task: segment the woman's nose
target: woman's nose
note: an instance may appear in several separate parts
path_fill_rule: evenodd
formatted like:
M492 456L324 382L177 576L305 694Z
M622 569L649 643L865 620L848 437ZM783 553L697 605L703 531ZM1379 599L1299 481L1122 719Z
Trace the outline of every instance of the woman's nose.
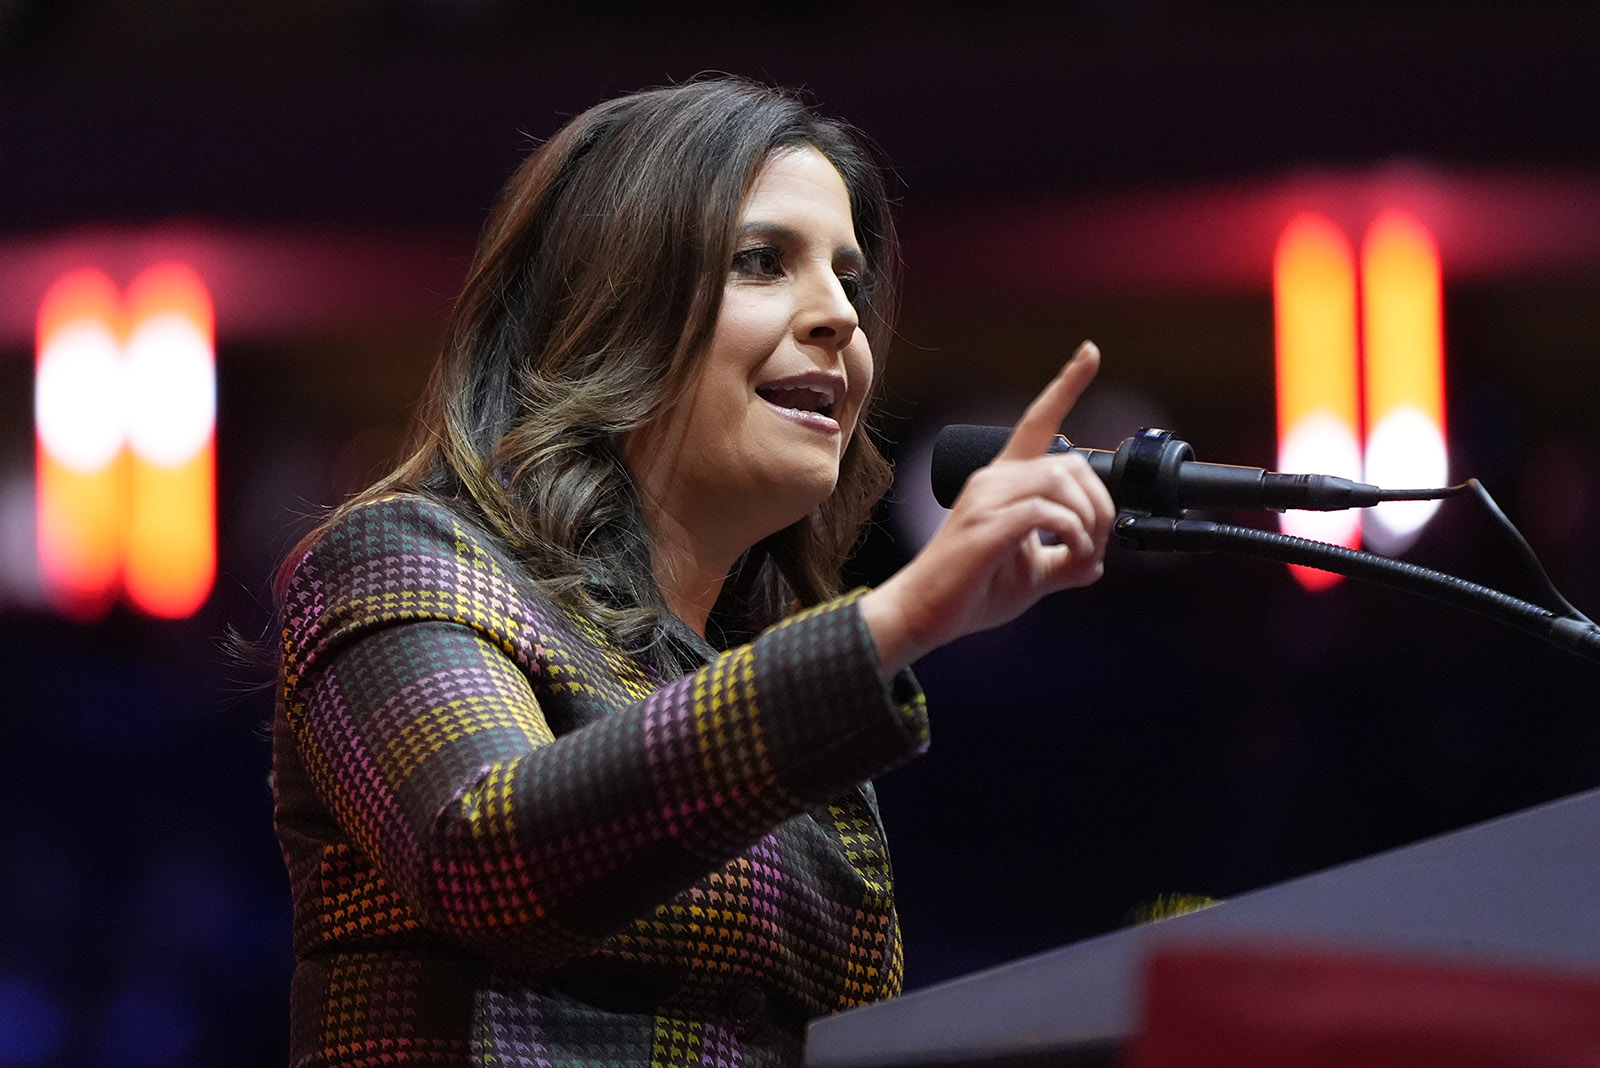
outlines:
M848 344L859 324L859 315L846 290L844 282L830 270L819 272L814 280L805 287L805 298L797 322L797 327L803 341L814 343L830 343L836 347Z

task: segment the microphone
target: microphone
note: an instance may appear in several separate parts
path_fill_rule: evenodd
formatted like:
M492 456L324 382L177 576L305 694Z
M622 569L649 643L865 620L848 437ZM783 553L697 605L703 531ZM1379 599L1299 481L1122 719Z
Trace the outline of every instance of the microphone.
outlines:
M1177 516L1188 507L1221 507L1327 511L1375 505L1391 497L1382 488L1334 476L1315 474L1283 474L1256 468L1196 462L1190 446L1163 429L1143 428L1113 451L1077 447L1057 434L1046 453L1074 453L1085 457L1096 475L1104 482L1119 510L1136 510L1154 515ZM943 507L951 507L970 474L992 461L1010 438L1010 427L947 425L936 439L932 457L932 479L934 496Z

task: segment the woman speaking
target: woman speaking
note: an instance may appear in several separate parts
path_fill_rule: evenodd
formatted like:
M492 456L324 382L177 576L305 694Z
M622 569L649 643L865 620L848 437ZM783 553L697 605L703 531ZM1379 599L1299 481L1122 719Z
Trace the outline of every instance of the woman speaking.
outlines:
M292 553L279 580L284 659L274 733L277 825L294 896L291 1058L293 1066L797 1065L806 1019L897 994L902 971L888 857L870 780L928 744L927 710L906 665L942 643L1011 619L1044 594L1097 579L1114 509L1104 487L1080 458L1042 454L1100 360L1087 343L1028 407L1003 454L971 479L943 528L902 571L874 590L841 591L839 571L890 474L868 428L893 320L897 248L880 172L854 132L777 91L729 78L628 95L584 112L531 155L511 180L487 226L401 466L335 512Z

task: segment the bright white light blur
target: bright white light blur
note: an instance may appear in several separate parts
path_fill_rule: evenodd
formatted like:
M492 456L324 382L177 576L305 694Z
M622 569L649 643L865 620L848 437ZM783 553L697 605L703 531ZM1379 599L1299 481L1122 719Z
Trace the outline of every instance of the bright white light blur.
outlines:
M1447 450L1440 428L1420 410L1408 406L1395 409L1369 432L1363 481L1388 489L1442 487L1448 480ZM1365 511L1364 533L1372 548L1387 555L1409 548L1438 507L1438 501L1388 502Z
M150 462L173 467L190 459L208 441L214 426L216 405L214 359L210 342L197 327L182 315L166 314L144 321L131 333L126 350L127 409L129 413L128 441L135 451Z
M1286 473L1312 473L1359 479L1361 471L1361 452L1354 432L1335 417L1320 414L1301 419L1282 440L1278 460L1278 470ZM1351 547L1358 544L1361 516L1354 510L1328 512L1310 511L1287 511L1280 516L1280 527L1286 534Z
M78 471L91 472L102 468L113 459L121 447L125 434L123 377L118 343L107 328L97 322L81 321L57 330L39 355L35 384L35 424L40 443L56 460Z

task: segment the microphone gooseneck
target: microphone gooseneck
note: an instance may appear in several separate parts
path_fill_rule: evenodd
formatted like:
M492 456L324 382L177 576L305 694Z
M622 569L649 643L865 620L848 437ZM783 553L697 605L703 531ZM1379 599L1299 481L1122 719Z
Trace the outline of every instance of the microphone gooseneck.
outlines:
M1332 476L1279 474L1262 469L1195 462L1189 445L1165 431L1146 428L1126 440L1114 451L1082 449L1058 435L1045 452L1081 454L1108 488L1120 513L1114 530L1118 541L1133 549L1175 552L1227 551L1326 570L1420 594L1467 609L1538 636L1567 651L1600 661L1600 628L1557 591L1524 538L1477 480L1439 489L1388 490ZM1183 518L1184 508L1209 506L1325 510L1372 506L1387 500L1420 500L1455 496L1473 492L1512 539L1556 609L1528 602L1453 576L1376 554L1260 530ZM935 496L942 505L951 508L969 476L992 461L1005 446L1012 432L1006 427L950 425L941 432L933 450L931 475Z

